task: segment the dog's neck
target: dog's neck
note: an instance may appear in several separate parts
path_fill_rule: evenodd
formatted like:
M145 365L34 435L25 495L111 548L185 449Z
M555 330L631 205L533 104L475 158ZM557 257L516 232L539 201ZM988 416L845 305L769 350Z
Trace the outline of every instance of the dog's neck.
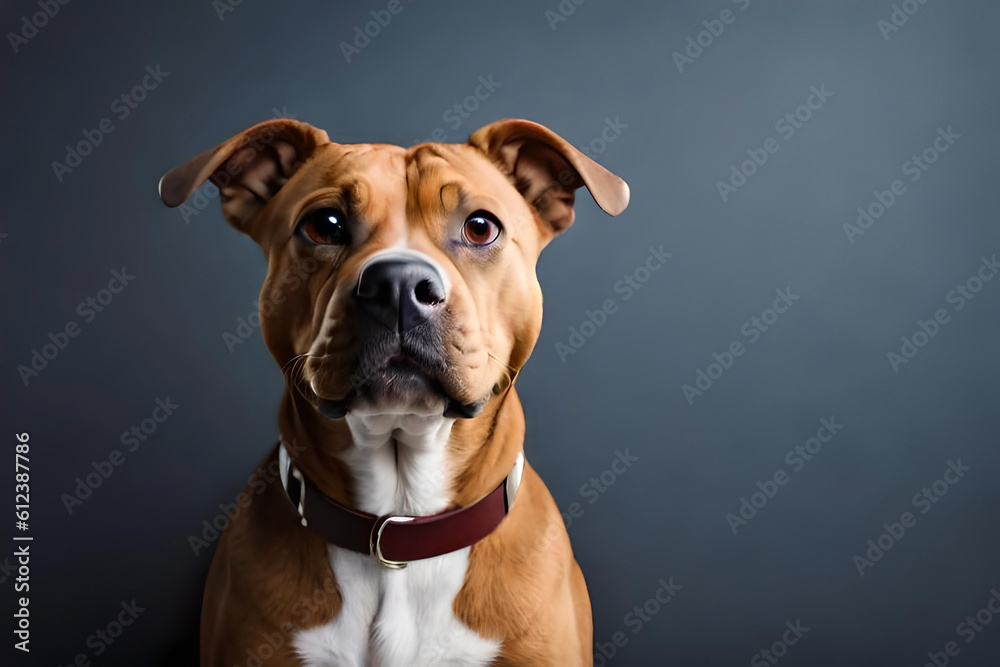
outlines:
M297 467L326 495L347 507L379 516L390 514L425 516L473 503L493 490L510 470L523 443L523 421L510 417L520 413L521 405L511 387L504 395L494 396L477 418L458 420L437 415L383 414L349 414L341 420L330 420L316 413L312 407L286 392L279 417L282 438L291 451Z
M354 482L353 498L360 510L380 516L391 513L409 515L431 515L444 511L449 506L449 484L452 477L447 449L454 420L440 415L422 415L400 414L357 416L349 413L346 419L354 444L338 456L347 467Z

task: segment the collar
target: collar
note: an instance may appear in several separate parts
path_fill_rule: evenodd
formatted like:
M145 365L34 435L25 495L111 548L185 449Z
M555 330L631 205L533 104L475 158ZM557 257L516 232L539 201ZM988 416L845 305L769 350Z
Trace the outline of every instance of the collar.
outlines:
M522 478L524 459L520 451L509 474L493 491L473 504L430 516L385 515L381 517L351 509L326 496L294 466L283 442L279 447L279 465L281 481L287 496L301 518L302 524L317 533L329 543L343 548L373 556L382 565L391 569L404 569L408 562L440 556L472 545L486 537L496 529L510 511Z

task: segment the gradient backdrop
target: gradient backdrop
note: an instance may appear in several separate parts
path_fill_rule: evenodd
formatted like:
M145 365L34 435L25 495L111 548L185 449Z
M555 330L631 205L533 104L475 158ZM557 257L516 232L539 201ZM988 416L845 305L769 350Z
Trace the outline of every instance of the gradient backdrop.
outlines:
M523 116L552 128L630 183L633 203L620 218L607 218L582 191L576 226L545 250L538 269L547 308L541 338L518 383L527 418L526 452L571 522L569 531L593 598L597 665L741 665L787 665L921 665L946 659L962 667L997 665L1000 597L998 355L1000 234L997 225L999 6L989 2L711 0L671 3L633 1L408 2L355 53L343 50L389 2L70 2L46 19L35 1L13 0L0 10L4 44L0 260L3 325L3 451L13 458L16 432L30 432L31 518L27 533L0 521L4 637L12 637L14 534L31 534L31 656L3 647L12 664L64 665L82 653L96 665L195 664L200 595L215 543L196 554L189 543L237 494L274 440L282 378L255 329L237 346L223 342L252 312L267 267L256 245L227 226L214 198L178 211L161 206L155 187L164 171L258 121L284 114L322 126L335 141L413 144L437 133L457 142L493 119ZM69 514L64 498L117 449L122 463ZM133 601L144 611L110 646L88 638ZM121 444L121 435L151 417L158 399L179 406L132 450ZM51 335L64 343L35 375L21 376ZM85 132L102 140L87 156L66 157ZM103 293L115 270L133 276L118 294ZM2 475L4 502L13 504L13 471ZM649 262L651 248L671 257Z

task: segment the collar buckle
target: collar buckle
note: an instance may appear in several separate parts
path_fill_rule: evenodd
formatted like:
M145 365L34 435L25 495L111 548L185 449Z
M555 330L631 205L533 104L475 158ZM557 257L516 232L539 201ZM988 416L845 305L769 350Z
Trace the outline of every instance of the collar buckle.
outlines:
M398 570L406 568L408 562L404 561L394 561L386 559L382 554L381 543L382 534L386 526L391 523L401 524L413 521L414 517L391 515L385 515L377 520L373 526L369 542L370 554L377 559L382 566L388 569Z

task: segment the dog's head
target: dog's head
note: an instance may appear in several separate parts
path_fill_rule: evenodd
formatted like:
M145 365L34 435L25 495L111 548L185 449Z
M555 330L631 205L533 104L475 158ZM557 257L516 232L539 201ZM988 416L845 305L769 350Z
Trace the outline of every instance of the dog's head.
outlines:
M168 172L160 182L160 196L168 206L180 206L206 179L218 186L225 219L259 243L270 266L261 294L261 329L270 352L291 377L296 388L327 416L340 417L347 411L476 416L492 395L504 391L528 357L540 332L542 299L534 268L541 249L574 221L574 190L585 185L603 210L615 216L628 205L628 186L547 128L524 120L503 120L477 130L466 144L425 143L408 149L384 144L337 144L323 131L295 120L275 119L255 126Z

